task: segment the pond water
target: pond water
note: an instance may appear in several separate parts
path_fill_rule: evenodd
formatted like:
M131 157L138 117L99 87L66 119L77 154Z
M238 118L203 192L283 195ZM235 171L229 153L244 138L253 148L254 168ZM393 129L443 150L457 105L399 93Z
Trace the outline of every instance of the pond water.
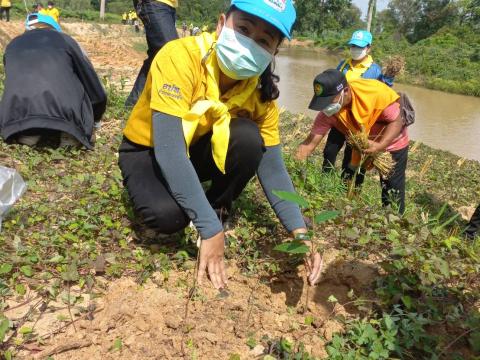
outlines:
M416 122L409 129L411 138L422 142L434 148L447 150L455 154L469 159L480 160L480 98L446 93L402 84L395 84L393 89L407 93L412 101L416 111ZM313 118L317 113L307 108L313 94L313 80L315 76L326 69L336 67L340 59L321 50L298 48L282 48L276 59L276 73L281 74L281 80L279 85L281 93L279 104L294 113L303 113Z

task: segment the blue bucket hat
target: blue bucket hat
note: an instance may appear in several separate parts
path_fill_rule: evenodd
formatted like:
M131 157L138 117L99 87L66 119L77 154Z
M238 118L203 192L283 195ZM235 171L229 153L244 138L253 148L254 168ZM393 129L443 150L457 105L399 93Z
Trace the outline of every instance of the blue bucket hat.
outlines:
M290 40L291 38L292 28L296 19L296 12L292 2L292 0L232 0L231 5L236 7L240 10L260 18L274 26L286 37Z
M54 29L59 32L62 32L61 28L54 18L48 15L37 13L28 14L25 24L27 30L30 30L32 26L33 26L38 23L42 23L46 24L50 26Z
M352 38L351 39L348 43L348 45L353 45L362 48L366 47L371 45L373 39L372 35L369 31L363 30L357 30L352 34Z

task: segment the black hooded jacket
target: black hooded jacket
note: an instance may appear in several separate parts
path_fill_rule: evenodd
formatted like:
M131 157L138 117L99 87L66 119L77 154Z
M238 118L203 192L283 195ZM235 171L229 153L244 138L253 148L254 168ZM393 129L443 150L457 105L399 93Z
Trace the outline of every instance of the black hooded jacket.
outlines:
M16 133L35 128L57 130L71 134L89 149L94 148L91 140L94 123L100 120L106 108L107 97L102 85L92 65L76 41L66 34L48 29L38 29L28 31L12 40L6 48L4 56L5 73L6 77L3 96L0 105L0 136L7 141Z

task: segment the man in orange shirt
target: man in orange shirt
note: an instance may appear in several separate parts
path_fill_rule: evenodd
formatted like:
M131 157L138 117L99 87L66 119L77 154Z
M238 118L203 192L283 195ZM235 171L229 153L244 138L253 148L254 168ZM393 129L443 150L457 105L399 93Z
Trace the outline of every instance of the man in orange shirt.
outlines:
M337 70L332 69L324 72L316 77L314 81L314 95L309 107L310 109L320 111L308 136L298 148L296 156L298 160L305 160L315 149L331 128L335 128L347 136L351 132L356 133L362 130L368 132L370 147L364 152L372 154L385 151L390 152L395 163L392 173L388 179L381 177L382 195L382 204L388 205L393 203L397 205L401 214L405 211L405 174L408 156L408 149L409 141L407 129L400 114L399 95L385 84L376 80L364 79L353 80L348 83L344 74ZM351 179L359 166L352 155L351 163L346 170L344 176ZM357 174L357 186L363 181L363 172Z

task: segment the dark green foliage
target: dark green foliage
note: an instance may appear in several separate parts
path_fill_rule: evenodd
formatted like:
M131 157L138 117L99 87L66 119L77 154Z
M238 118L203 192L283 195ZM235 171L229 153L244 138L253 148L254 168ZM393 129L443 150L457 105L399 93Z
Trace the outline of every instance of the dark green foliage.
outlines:
M314 36L319 36L330 31L338 31L347 27L360 26L360 10L352 4L351 0L336 0L330 1L308 0L300 0L296 1L297 15L297 21L295 27L296 34Z

